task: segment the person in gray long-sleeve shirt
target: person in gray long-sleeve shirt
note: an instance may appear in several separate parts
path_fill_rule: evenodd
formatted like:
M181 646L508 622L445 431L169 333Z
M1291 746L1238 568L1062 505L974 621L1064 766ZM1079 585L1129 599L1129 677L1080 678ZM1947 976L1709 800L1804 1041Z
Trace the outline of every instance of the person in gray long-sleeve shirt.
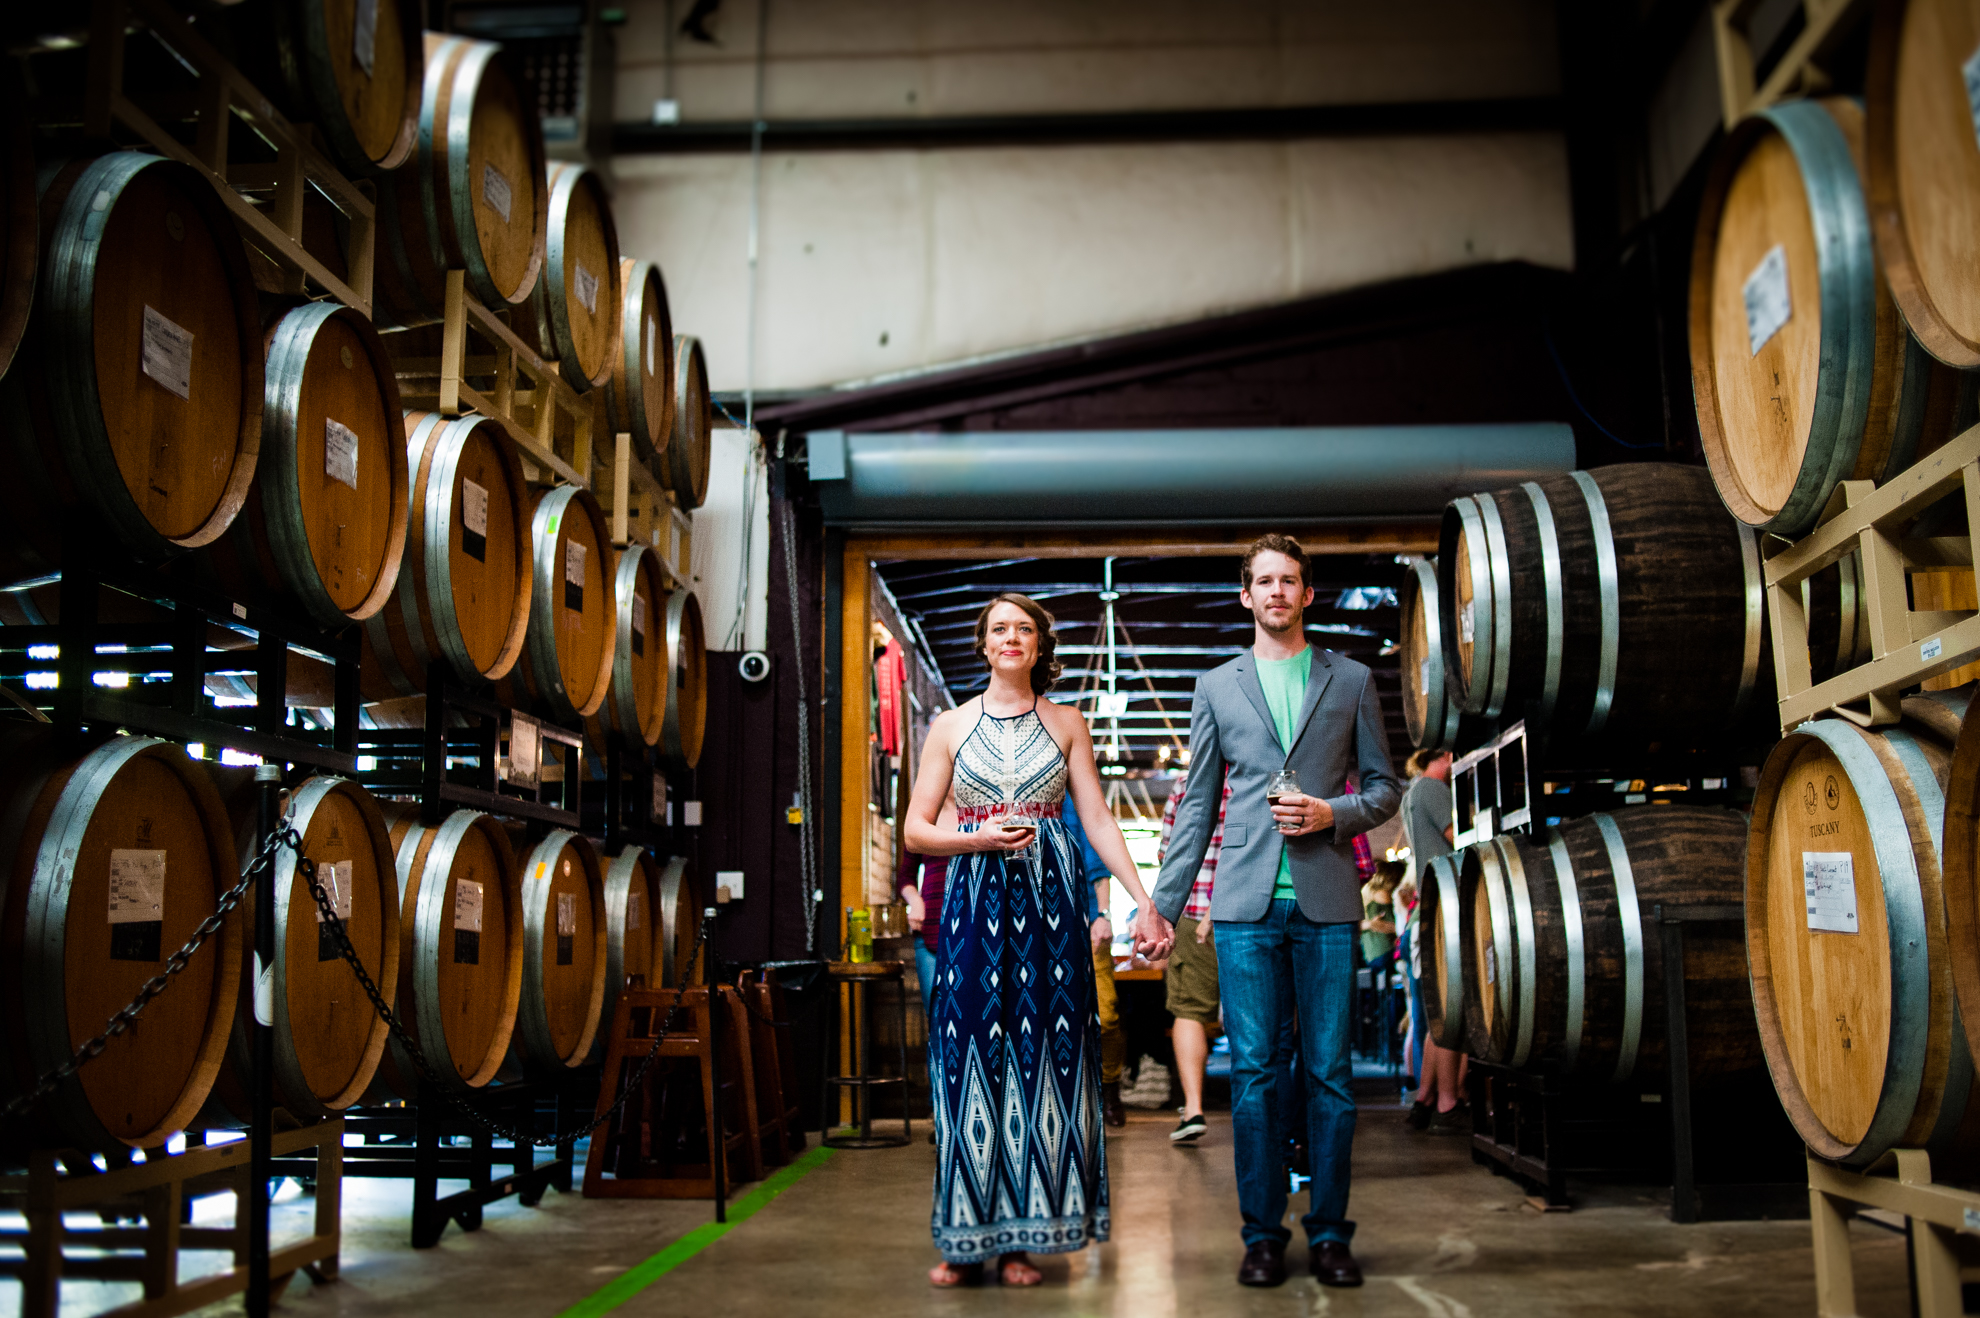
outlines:
M1302 614L1313 598L1306 553L1289 537L1270 534L1253 543L1243 559L1240 600L1255 616L1252 649L1199 679L1193 703L1189 768L1192 778L1230 783L1212 907L1224 1017L1232 1052L1233 1135L1246 1253L1237 1278L1245 1285L1277 1286L1285 1279L1287 1183L1275 1126L1275 1063L1284 1015L1296 1011L1307 1086L1305 1125L1312 1172L1309 1209L1304 1219L1311 1273L1325 1285L1359 1286L1362 1276L1348 1245L1355 1225L1346 1218L1351 1144L1355 1121L1349 1048L1354 986L1354 941L1363 913L1352 839L1394 815L1401 796L1370 671L1364 664L1307 645ZM1217 822L1218 792L1185 795L1152 897L1157 912L1172 924L1181 914ZM1281 769L1296 772L1299 789L1268 801L1267 780ZM1346 790L1350 771L1358 777L1358 792Z

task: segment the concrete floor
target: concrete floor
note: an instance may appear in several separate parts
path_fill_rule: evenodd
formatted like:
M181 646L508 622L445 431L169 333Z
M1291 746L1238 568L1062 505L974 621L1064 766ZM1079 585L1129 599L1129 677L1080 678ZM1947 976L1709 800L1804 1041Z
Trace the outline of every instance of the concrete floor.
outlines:
M1036 1291L933 1292L923 1276L936 1259L927 1233L934 1150L923 1141L899 1150L834 1153L764 1208L614 1310L625 1317L747 1314L896 1315L1055 1314L1161 1318L1195 1314L1474 1318L1496 1315L1813 1314L1813 1277L1806 1222L1670 1225L1653 1191L1578 1186L1575 1212L1542 1215L1525 1206L1519 1188L1472 1165L1463 1142L1407 1132L1398 1109L1364 1107L1357 1137L1353 1211L1360 1224L1355 1246L1370 1279L1361 1291L1326 1291L1302 1275L1276 1291L1243 1290L1232 1279L1241 1252L1226 1114L1212 1114L1212 1133L1195 1149L1173 1149L1166 1140L1172 1114L1134 1112L1111 1146L1114 1241L1082 1254L1040 1259L1047 1282ZM299 1277L278 1309L292 1318L470 1318L558 1315L710 1219L706 1203L590 1201L551 1192L536 1210L497 1204L475 1234L450 1228L439 1248L414 1253L405 1242L408 1189L396 1182L347 1181L342 1281L318 1287ZM1897 1318L1907 1312L1902 1239L1860 1223L1854 1227L1859 1295L1866 1318ZM65 1295L64 1318L135 1297L135 1287L71 1287ZM0 1313L16 1302L14 1283L0 1283ZM307 1200L280 1209L299 1227ZM240 1313L238 1300L206 1312Z

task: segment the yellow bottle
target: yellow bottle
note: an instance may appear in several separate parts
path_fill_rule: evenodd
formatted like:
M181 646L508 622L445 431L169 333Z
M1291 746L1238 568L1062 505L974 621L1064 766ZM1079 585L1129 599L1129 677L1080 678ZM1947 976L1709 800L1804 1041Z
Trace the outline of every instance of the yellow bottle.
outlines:
M847 938L846 942L847 960L853 963L870 963L873 959L873 936L870 912L864 908L848 908L847 913Z

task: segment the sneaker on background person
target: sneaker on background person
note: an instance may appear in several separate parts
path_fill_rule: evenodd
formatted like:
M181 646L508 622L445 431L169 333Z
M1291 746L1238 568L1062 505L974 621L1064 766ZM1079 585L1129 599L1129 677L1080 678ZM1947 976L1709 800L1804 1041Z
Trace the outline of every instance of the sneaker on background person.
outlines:
M1169 1136L1173 1144L1192 1144L1208 1131L1207 1121L1201 1112L1191 1114L1186 1106L1179 1109L1180 1120L1176 1128Z

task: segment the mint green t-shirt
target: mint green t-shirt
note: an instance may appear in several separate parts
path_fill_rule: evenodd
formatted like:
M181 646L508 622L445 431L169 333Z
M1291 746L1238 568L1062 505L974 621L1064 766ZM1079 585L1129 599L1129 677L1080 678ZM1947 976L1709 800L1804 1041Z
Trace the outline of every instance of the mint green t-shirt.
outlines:
M1302 707L1312 660L1312 651L1310 645L1294 658L1283 660L1255 659L1261 685L1281 746L1289 751L1295 739L1295 722ZM1282 847L1281 861L1273 894L1274 899L1295 897L1288 854Z

